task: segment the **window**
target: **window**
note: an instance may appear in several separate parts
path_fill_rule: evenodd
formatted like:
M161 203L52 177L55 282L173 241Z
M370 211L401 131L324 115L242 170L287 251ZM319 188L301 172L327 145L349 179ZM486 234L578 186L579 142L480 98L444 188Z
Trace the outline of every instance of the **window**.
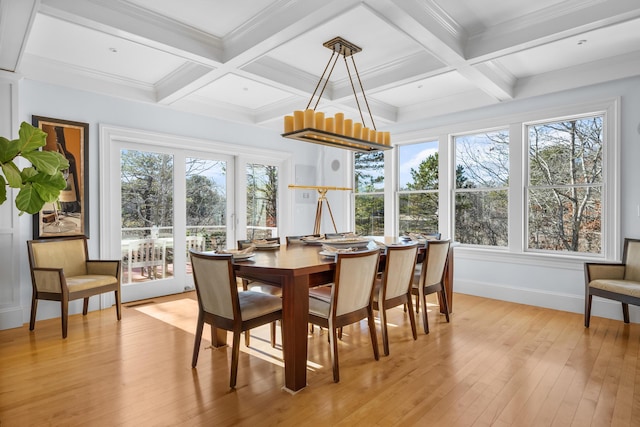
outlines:
M399 187L397 196L398 216L398 230L399 234L414 233L437 233L439 226L438 220L439 184L438 178L439 166L438 141L431 141L422 143L398 146L398 179Z
M603 115L597 115L558 121L527 125L528 145L528 177L527 194L528 216L528 249L549 250L601 254L602 247L603 141Z
M277 215L278 185L278 167L261 164L248 163L246 166L247 188L247 238L253 240L274 237L278 234L277 229L278 222Z
M355 232L362 235L384 236L384 151L376 151L368 153L355 153L354 161L355 185Z
M465 244L505 247L508 245L508 225L509 145L509 135L507 129L493 132L454 136L455 156L455 240Z

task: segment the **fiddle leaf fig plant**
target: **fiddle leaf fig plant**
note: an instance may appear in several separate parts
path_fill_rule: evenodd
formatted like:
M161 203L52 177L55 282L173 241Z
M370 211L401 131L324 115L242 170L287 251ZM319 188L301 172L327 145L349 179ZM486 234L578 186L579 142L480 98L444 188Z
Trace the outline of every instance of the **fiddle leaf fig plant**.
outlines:
M68 185L62 172L69 168L69 163L60 152L39 150L46 145L46 133L40 129L22 121L18 139L12 140L0 136L0 205L7 201L7 187L19 189L15 202L21 216L24 213L34 214L40 211L46 203L56 202L61 192ZM31 162L31 166L20 169L14 161L19 156Z

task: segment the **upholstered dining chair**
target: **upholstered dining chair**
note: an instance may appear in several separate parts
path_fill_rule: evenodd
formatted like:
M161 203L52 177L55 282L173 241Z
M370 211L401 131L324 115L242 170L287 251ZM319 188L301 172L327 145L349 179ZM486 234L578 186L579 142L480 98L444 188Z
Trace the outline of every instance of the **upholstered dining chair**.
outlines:
M385 268L381 277L376 278L373 295L373 309L378 310L382 333L384 354L389 356L389 343L386 310L404 304L408 306L409 319L414 340L417 340L415 317L413 313L411 293L413 276L416 263L418 248L418 243L404 245L388 246L386 250L386 257Z
M243 290L249 290L264 293L282 298L282 289L278 286L260 281L243 278L241 280ZM238 249L245 249L254 244L252 240L248 239L244 240L238 240ZM275 348L276 344L276 325L274 321L271 327L271 337L270 335L271 346ZM281 243L280 237L272 237L264 239L267 243ZM245 331L245 345L250 346L250 331Z
M640 239L625 238L624 243L622 263L585 263L585 306L584 325L588 328L590 324L592 297L597 296L622 302L623 323L630 323L628 304L640 306Z
M426 295L438 292L444 307L446 321L450 322L449 312L444 282L445 273L448 260L448 255L450 244L450 240L435 240L427 242L424 259L419 279L412 284L412 294L417 296L416 306L421 302L423 306L422 314L424 333L429 333L426 299Z
M87 315L89 299L92 296L113 291L115 295L115 300L117 320L121 320L121 282L120 278L121 266L121 260L90 260L88 255L87 240L85 236L73 236L60 238L33 240L27 242L32 284L33 289L29 330L34 330L35 325L38 300L60 301L61 306L62 337L67 338L68 320L68 305L70 300L83 299L83 315Z
M338 344L336 332L338 328L367 319L375 360L379 360L379 353L372 304L372 295L374 281L377 271L379 256L379 249L358 252L342 253L337 254L335 280L332 286L331 299L327 301L311 297L309 299L309 322L328 329L334 382L339 382Z
M196 367L204 324L211 324L212 345L217 346L217 328L233 332L230 383L230 388L235 388L238 369L240 337L241 333L256 327L282 319L282 302L281 298L259 292L249 291L238 292L236 277L233 267L231 254L206 254L190 251L194 279L199 307L192 361L192 368Z

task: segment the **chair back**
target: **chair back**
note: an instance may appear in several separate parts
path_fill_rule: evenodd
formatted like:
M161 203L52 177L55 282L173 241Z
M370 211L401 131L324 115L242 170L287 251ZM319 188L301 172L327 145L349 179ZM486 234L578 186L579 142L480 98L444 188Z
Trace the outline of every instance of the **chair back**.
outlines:
M383 286L381 290L384 294L380 301L397 297L406 294L410 290L415 269L418 247L418 243L399 246L391 246L387 247L385 268L382 280Z
M332 308L334 316L339 316L359 310L368 306L371 302L373 288L375 277L377 272L379 257L379 250L376 249L367 251L348 253L340 253L337 255L336 272L336 279L332 291Z
M32 240L27 242L28 246L29 259L31 268L62 268L66 277L81 276L87 274L87 269L86 262L88 258L87 240L85 236L75 236L69 237L50 239Z
M640 282L640 240L626 238L624 243L623 262L625 265L625 273L624 280Z
M155 239L140 239L128 241L128 256L127 263L130 263L132 267L149 267L161 265L163 264L166 253L166 242Z
M427 242L425 257L423 263L420 281L420 286L428 286L436 284L443 281L445 269L447 263L450 244L449 240L436 240Z
M235 316L239 317L240 312L237 285L232 263L232 254L202 254L194 251L190 251L191 260L194 280L198 301L201 309L205 312L228 319L233 320Z

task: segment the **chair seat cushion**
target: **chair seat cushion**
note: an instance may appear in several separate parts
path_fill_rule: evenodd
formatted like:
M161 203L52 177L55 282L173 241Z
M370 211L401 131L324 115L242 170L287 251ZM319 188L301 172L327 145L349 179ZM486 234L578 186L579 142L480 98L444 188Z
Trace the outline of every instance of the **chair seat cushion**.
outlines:
M282 288L272 285L260 282L254 281L256 282L249 282L246 289L253 291L280 297L282 296Z
M282 309L282 299L278 297L259 292L251 291L243 291L238 293L242 319L247 320L262 316Z
M625 280L597 279L599 280L594 280L589 283L590 287L616 293L640 298L640 282Z
M309 313L316 316L329 319L330 309L330 302L321 299L310 297L309 300Z
M74 292L86 290L114 284L118 284L118 279L114 276L102 275L81 275L77 276L67 277L66 280L69 292Z
M322 301L329 302L331 298L331 294L332 290L331 285L325 285L316 287L309 289L309 296L312 298L318 299Z

